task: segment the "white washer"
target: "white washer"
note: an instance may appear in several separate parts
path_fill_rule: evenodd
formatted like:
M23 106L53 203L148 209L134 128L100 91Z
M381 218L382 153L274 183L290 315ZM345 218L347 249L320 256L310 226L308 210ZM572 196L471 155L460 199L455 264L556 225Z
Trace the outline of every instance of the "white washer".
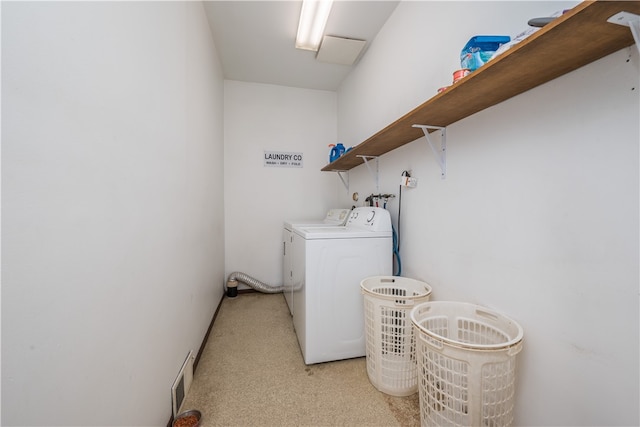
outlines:
M349 217L350 209L345 209L335 208L328 211L323 219L285 220L283 234L283 277L284 295L291 314L293 315L293 271L292 273L293 233L292 231L294 227L329 226L343 226Z
M352 210L345 226L337 227L294 227L293 276L293 321L305 364L310 364L365 356L365 346L363 302L359 283L366 277L392 275L392 230L389 212L383 208L363 207Z

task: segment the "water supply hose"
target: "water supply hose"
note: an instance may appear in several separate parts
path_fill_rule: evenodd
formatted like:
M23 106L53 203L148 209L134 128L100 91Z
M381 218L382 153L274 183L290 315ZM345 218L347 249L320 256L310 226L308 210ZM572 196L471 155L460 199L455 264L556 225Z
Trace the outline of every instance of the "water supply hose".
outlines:
M395 227L394 229L392 225L393 247L393 255L397 265L397 269L395 273L392 275L397 276L401 276L402 270L402 266L401 259L399 251L399 237L397 233L396 232Z
M232 298L238 296L237 286L238 282L241 282L260 292L267 293L278 293L283 292L285 286L272 286L258 280L242 272L233 272L228 276L227 283L227 296Z

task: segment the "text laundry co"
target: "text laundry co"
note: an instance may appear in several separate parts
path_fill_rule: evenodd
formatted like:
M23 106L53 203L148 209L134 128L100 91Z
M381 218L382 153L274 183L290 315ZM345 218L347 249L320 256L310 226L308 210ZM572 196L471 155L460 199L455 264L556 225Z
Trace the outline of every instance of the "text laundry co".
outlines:
M303 167L303 154L294 152L284 152L264 151L264 167Z

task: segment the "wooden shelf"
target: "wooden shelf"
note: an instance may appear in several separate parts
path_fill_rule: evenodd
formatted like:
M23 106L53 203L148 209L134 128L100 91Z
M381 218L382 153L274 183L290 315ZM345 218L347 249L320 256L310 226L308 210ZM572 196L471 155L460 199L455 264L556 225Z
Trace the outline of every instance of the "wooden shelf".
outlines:
M424 136L423 131L411 125L418 124L445 127L474 114L626 47L635 44L629 27L606 22L610 17L622 11L640 15L640 1L601 1L583 2L521 42L442 92L438 94L372 136L338 159L324 167L321 171L347 171L363 163L361 156L379 156Z

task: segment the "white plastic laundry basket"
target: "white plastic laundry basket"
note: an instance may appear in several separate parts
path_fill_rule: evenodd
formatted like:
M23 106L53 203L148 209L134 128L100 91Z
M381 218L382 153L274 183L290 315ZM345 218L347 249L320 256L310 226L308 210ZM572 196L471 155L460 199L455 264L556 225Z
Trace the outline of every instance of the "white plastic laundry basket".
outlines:
M420 377L419 385L421 421L422 426L510 426L513 422L516 356L522 349L523 330L517 323L501 314L483 307L466 303L437 301L417 305L410 314L416 334L416 344L417 364Z
M411 309L419 303L429 301L432 290L428 284L414 279L390 276L378 276L365 279L360 283L364 301L367 374L372 384L380 391L393 396L407 396L418 392L418 375L415 360L415 340L410 314Z

